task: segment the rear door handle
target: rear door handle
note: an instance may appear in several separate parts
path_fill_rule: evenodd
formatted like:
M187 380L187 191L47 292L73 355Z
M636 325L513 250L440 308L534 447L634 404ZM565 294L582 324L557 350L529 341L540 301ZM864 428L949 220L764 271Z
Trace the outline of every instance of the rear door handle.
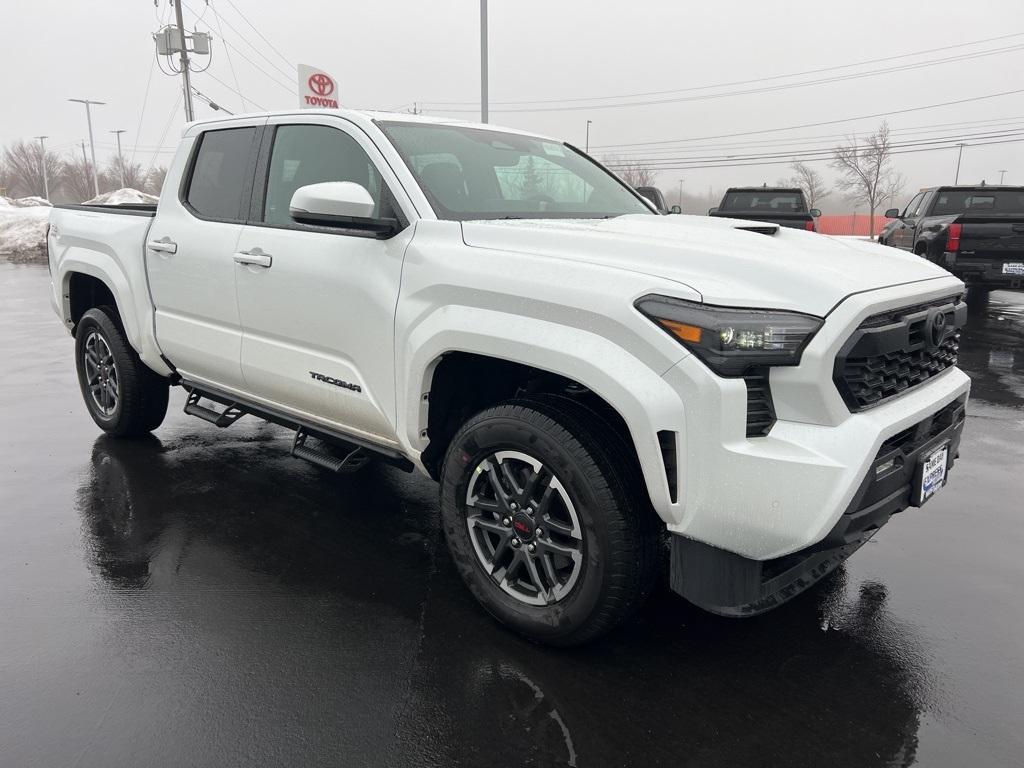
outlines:
M270 268L272 264L272 255L263 252L260 248L253 248L252 250L238 252L234 254L234 261L239 264L266 268Z
M166 237L162 238L163 239L148 242L147 247L151 250L156 252L172 254L176 253L177 249L177 244Z

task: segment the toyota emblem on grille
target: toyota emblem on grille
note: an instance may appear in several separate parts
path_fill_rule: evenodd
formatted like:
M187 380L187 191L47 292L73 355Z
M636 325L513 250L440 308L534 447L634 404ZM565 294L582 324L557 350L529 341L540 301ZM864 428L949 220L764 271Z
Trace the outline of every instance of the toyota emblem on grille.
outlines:
M932 349L936 349L941 346L947 335L948 329L946 314L941 310L936 308L930 311L926 326L928 346Z

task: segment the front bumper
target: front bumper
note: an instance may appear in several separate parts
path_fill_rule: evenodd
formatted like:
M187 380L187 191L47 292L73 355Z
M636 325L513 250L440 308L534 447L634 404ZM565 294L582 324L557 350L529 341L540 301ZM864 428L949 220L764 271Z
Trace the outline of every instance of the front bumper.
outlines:
M883 443L927 419L955 401L966 400L971 382L961 370L951 367L913 389L869 409L852 414L832 381L836 355L864 319L879 312L939 299L963 290L961 282L950 277L851 296L831 312L821 330L806 349L799 367L772 369L770 378L776 419L767 436L746 438L747 390L743 380L718 378L693 356L685 358L663 376L685 405L685 428L674 441L678 493L672 503L657 508L671 533L756 561L770 561L803 551L825 540L852 505Z
M966 400L964 396L954 400L935 413L887 439L876 452L869 468L847 508L829 532L821 541L795 553L769 560L755 560L677 535L672 540L671 585L674 590L690 601L711 612L728 616L752 616L773 609L804 591L832 571L863 544L894 515L913 505L917 470L923 458L944 444L948 444L947 473L954 466L965 421Z

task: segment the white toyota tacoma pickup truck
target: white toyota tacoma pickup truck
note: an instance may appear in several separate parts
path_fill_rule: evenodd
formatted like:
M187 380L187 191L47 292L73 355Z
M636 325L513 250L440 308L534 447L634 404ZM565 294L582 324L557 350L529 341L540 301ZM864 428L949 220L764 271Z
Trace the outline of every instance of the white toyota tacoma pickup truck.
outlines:
M830 572L897 512L921 504L942 487L958 452L970 379L956 367L960 329L966 318L963 283L938 266L898 250L754 222L660 215L614 175L567 143L512 130L401 115L332 110L238 116L187 125L157 206L58 206L47 238L54 308L75 341L76 365L86 406L100 429L129 438L158 428L165 415L171 384L187 391L186 412L225 428L248 413L295 430L293 453L337 472L353 471L375 456L439 480L444 533L460 575L486 610L519 632L552 645L579 644L607 631L640 605L654 583L664 541L669 540L671 588L697 605L722 615L749 616L780 605Z

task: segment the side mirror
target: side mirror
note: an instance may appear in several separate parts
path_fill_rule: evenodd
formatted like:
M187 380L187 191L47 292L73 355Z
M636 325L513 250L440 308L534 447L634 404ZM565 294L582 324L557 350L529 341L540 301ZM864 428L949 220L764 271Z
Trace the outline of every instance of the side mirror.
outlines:
M719 210L718 207L714 207L709 209L708 213L709 215L713 215Z
M321 226L372 231L382 235L393 234L397 227L396 220L373 218L375 203L369 192L361 185L351 182L324 182L299 187L293 194L289 205L291 218L296 222Z
M681 214L681 207L678 205L673 205L670 209L669 213L674 214Z
M892 208L887 210L884 214L885 218L893 219L897 219L901 218L900 211L898 208Z
M813 218L817 218L821 216L821 212L820 209L816 208L811 208L809 212L809 213Z

